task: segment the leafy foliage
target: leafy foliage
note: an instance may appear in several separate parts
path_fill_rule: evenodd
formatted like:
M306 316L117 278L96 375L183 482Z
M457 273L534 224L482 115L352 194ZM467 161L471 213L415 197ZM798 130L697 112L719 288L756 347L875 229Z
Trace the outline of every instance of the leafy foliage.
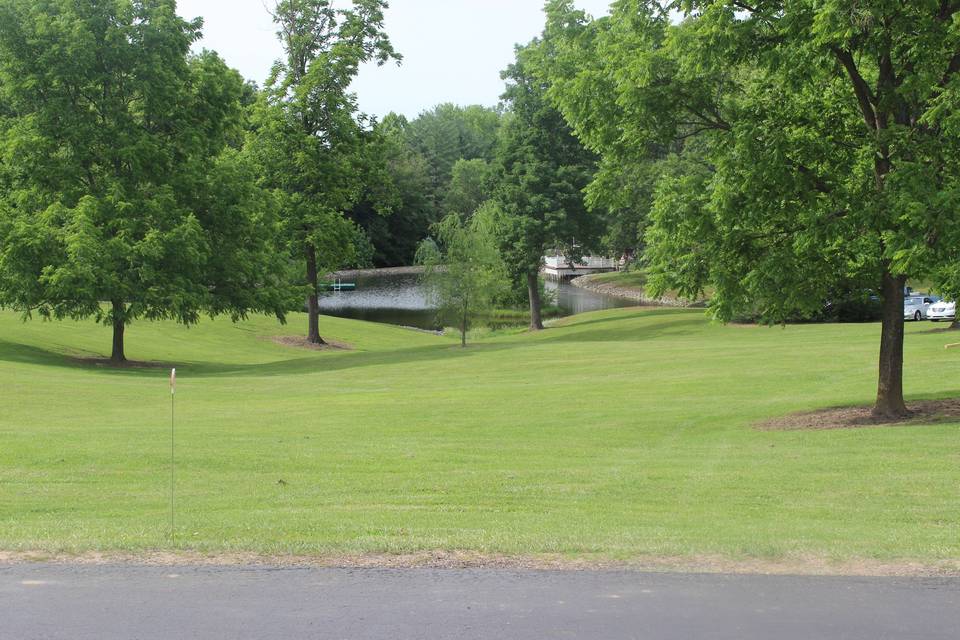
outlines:
M357 261L357 228L345 214L362 200L372 157L364 146L370 141L358 119L356 96L348 90L362 63L372 61L382 64L398 57L383 30L384 0L353 0L349 9L339 9L329 0L282 0L277 2L274 14L286 57L276 62L265 91L254 112L254 131L247 147L259 162L266 186L277 191L291 254L304 258L309 318L308 340L321 343L318 326L318 275Z
M122 0L106 3L79 3L67 0L2 0L0 8L0 185L0 304L47 317L95 318L114 325L114 360L124 361L123 327L137 318L171 318L183 323L196 323L201 313L228 313L237 320L251 310L272 312L282 318L289 303L276 276L283 267L273 256L272 243L277 231L272 200L252 184L252 168L226 145L240 138L244 81L212 52L190 57L189 48L200 36L200 22L188 23L175 15L173 2L158 0Z
M517 49L516 60L502 75L508 83L503 99L510 109L501 132L498 148L497 167L499 184L496 198L504 213L497 228L501 248L515 282L527 281L531 305L531 328L541 328L536 280L545 251L556 249L573 260L598 244L599 220L587 212L583 191L590 182L596 167L596 157L578 141L560 113L547 99L547 86L532 74L546 51L541 43L535 41L526 47Z
M443 208L448 213L456 213L464 217L469 217L476 211L479 206L489 198L493 176L490 164L481 158L470 160L460 159L454 164L450 182L444 197Z
M429 165L434 190L437 195L450 183L454 166L458 160L484 159L488 161L493 159L497 135L502 120L498 111L477 105L462 107L447 102L421 114L410 123L408 130L412 146L425 157Z
M426 159L410 145L407 132L408 122L401 116L390 114L374 127L379 143L372 149L377 155L376 161L382 168L383 175L380 185L391 192L390 215L383 215L383 208L366 199L352 208L350 216L363 230L373 248L371 259L374 265L383 267L408 265L413 263L418 243L428 235L430 227L436 220L431 194L429 167Z
M379 266L395 266L412 264L419 241L430 235L430 228L453 209L469 215L483 199L479 195L486 182L483 165L492 163L501 117L500 111L475 105L465 107L443 104L423 113L412 121L396 114L389 114L374 128L387 143L381 147L381 161L386 168L383 177L384 183L390 183L394 196L390 217L383 217L370 207L362 206L354 217L369 236L375 248L375 263Z
M456 325L461 337L461 346L466 346L466 335L476 319L489 312L498 296L507 285L506 271L490 231L481 223L486 217L480 216L466 223L458 214L450 214L434 227L436 239L428 238L421 243L417 253L417 263L426 267L422 280L438 307L438 318L442 323Z
M546 73L554 82L551 95L590 146L614 162L638 165L660 159L658 149L672 155L662 165L652 204L647 256L653 293L674 288L687 297L713 286L712 310L725 320L749 307L771 322L818 313L827 299L846 283L870 282L885 300L877 413L904 413L901 388L903 286L908 278L931 279L946 292L958 291L950 265L960 260L960 225L955 214L960 194L956 106L960 53L959 6L946 2L892 3L888 2L687 0L660 4L635 0L618 1L611 17L591 23L566 0L550 2L547 36L555 48ZM686 12L684 23L672 24L670 10Z

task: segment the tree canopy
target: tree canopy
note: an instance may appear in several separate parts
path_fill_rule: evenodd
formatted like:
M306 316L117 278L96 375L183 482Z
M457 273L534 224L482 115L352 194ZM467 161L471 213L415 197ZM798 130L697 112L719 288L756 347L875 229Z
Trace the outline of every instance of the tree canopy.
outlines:
M443 210L448 213L457 213L465 217L471 216L481 204L489 198L494 176L490 163L480 157L472 160L459 159L453 166L450 181L443 200Z
M124 362L124 327L137 318L171 318L183 323L196 323L201 313L227 313L238 319L249 311L269 311L282 318L288 303L276 278L281 267L271 251L277 230L271 198L253 186L251 167L228 144L241 138L243 80L213 53L191 56L190 47L200 36L200 23L180 20L171 0L120 0L100 3L65 0L1 0L0 11L0 185L0 304L46 317L94 318L114 326L113 361Z

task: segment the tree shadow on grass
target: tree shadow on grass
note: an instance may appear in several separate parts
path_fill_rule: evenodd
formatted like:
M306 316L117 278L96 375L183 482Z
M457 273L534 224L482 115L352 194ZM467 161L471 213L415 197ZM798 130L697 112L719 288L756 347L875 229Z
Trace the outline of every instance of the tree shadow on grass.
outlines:
M693 310L688 308L672 307L636 306L596 312L589 312L585 314L564 317L552 327L559 328L571 328L592 326L630 320L677 317L677 316L688 317L694 316L703 320L704 316L702 309ZM597 317L590 317L598 314L604 314Z
M443 360L467 358L482 354L511 348L521 345L499 344L471 345L464 349L446 344L440 344L383 351L354 351L323 355L299 357L263 363L233 364L206 362L184 363L183 370L194 377L235 376L273 376L331 372L364 367L398 365Z
M0 340L0 361L65 368L91 370L104 375L138 376L156 378L161 370L175 366L184 374L194 377L244 376L255 377L323 373L364 367L398 365L464 358L510 350L530 348L552 343L625 342L647 341L663 337L675 337L697 333L694 327L702 327L703 319L684 310L656 312L639 316L662 318L669 321L638 326L623 320L634 318L627 315L582 320L547 330L533 339L512 339L473 343L464 349L446 342L438 344L378 351L314 352L295 357L259 363L228 363L202 360L165 363L145 362L142 367L114 367L90 363L91 353L68 353Z
M0 340L0 362L6 362L83 370L92 370L105 373L128 374L138 373L155 376L157 371L168 372L171 367L181 366L175 363L152 361L128 361L120 365L113 364L109 358L95 352L80 351L66 347L61 351Z
M138 376L156 378L160 370L165 377L167 368L175 366L183 373L192 377L247 376L251 377L321 373L361 367L412 363L443 359L462 358L523 346L522 343L507 343L475 344L464 349L447 343L383 351L319 352L297 357L261 363L227 363L208 361L185 361L170 363L148 362L139 367L113 367L94 362L83 355L72 355L43 348L0 340L0 362L5 362L94 371L108 375Z
M625 317L611 317L572 323L557 328L565 330L549 334L542 339L547 342L635 342L646 341L664 337L677 337L699 333L706 323L701 315L683 311L659 311L655 314L645 314L634 317L638 319L655 319L664 321L639 326L624 322Z
M957 340L960 341L960 328L952 328L949 323L945 323L945 325L937 327L936 326L911 332L914 335L929 335L931 334L949 336L957 336Z
M97 357L97 354L77 353L73 355L23 344L0 340L0 361L24 364L42 365L77 368L83 368L82 357Z

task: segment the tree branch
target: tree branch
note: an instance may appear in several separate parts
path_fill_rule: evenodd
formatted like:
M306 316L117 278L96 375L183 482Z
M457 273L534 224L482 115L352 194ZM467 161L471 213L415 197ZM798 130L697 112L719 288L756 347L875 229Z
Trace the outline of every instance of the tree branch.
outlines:
M844 67L852 83L865 122L870 129L874 131L878 129L877 117L873 106L875 99L868 85L860 73L850 52L835 47L831 50Z
M746 3L739 0L735 0L731 3L736 7L746 12L753 14L757 13L757 8L754 7Z
M808 232L823 225L845 218L849 212L847 209L839 209L826 216L815 220L810 225L799 225L792 227L788 227L773 229L763 232L748 233L743 235L743 238L751 241L768 240L779 240L803 232Z
M788 157L786 158L787 162L801 174L810 179L815 189L819 192L824 194L828 194L832 192L832 188L815 172L808 167Z

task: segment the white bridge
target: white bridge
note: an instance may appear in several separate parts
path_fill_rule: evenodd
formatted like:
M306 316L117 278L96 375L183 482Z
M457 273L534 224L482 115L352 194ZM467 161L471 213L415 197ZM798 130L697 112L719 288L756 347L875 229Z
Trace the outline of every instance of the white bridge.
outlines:
M616 259L593 256L585 256L576 262L572 262L563 255L545 256L543 270L545 277L560 280L596 273L614 271L620 267Z

